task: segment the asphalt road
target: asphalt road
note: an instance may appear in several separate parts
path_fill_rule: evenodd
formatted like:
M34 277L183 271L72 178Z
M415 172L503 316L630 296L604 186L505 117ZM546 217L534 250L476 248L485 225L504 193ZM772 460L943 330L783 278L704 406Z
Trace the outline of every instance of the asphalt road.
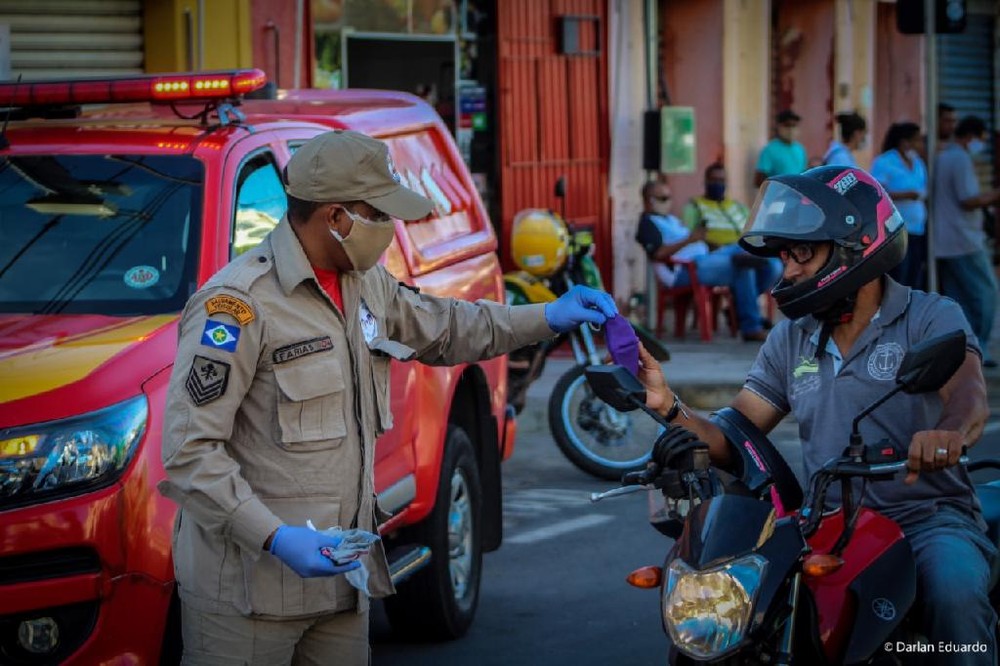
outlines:
M564 459L546 431L520 432L514 456L504 466L505 510L505 541L500 550L485 557L481 596L475 624L461 640L437 644L396 642L379 604L374 607L372 629L374 665L455 665L610 664L662 664L664 657L664 641L659 616L657 590L638 590L623 582L626 575L638 566L660 563L671 543L649 526L647 494L639 493L590 504L589 492L611 488L611 484L589 477ZM972 458L1000 457L1000 410L988 424L986 435L971 452ZM797 460L794 425L784 425L775 431L773 439L792 461ZM1000 472L978 472L978 482L1000 478Z

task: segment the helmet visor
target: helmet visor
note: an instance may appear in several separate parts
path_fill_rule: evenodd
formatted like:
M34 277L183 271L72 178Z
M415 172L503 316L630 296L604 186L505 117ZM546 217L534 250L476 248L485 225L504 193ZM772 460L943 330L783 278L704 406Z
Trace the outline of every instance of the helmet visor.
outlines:
M825 214L821 207L804 194L779 181L767 181L759 193L744 228L741 239L745 247L752 252L758 249L762 253L773 253L783 240L822 240L815 234L824 226Z

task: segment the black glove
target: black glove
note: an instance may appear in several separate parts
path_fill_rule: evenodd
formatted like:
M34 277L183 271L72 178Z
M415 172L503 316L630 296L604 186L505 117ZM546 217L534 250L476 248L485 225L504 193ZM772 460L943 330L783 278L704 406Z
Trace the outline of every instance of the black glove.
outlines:
M674 425L668 428L656 441L650 458L665 469L689 469L693 460L692 453L696 450L709 448L707 443L701 441L695 433L680 426Z

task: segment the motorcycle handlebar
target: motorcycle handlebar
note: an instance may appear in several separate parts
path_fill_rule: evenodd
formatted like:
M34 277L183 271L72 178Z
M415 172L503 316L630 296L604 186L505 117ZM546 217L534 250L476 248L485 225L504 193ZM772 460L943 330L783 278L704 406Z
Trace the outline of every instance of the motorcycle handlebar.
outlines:
M868 463L849 461L839 461L832 465L827 471L835 476L853 476L867 478L894 475L903 471L907 471L907 459L889 463ZM960 465L969 465L969 457L962 455L959 460Z

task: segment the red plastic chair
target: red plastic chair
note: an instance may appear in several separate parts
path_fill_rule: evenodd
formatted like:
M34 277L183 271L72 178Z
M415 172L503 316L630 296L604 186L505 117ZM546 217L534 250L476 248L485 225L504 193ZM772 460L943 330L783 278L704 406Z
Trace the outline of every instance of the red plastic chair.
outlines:
M674 335L678 338L684 338L686 333L688 309L692 305L701 341L710 342L713 336L719 311L726 307L728 314L730 333L735 337L738 333L738 325L732 296L728 287L720 286L702 285L698 280L696 264L693 260L679 259L669 259L662 262L669 267L686 267L690 280L690 285L682 287L667 287L659 283L657 305L657 336L663 336L663 319L667 305L672 305L674 312Z

